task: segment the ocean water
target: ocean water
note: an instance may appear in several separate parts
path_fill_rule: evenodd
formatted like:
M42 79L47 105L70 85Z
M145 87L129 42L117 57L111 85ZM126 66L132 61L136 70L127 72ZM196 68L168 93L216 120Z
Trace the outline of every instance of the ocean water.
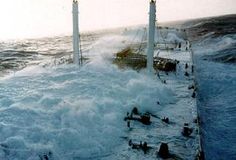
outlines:
M2 75L0 82L0 159L13 160L23 159L36 160L52 159L56 160L97 159L157 159L156 153L162 141L168 143L171 153L178 159L194 159L199 145L198 127L193 121L197 116L195 99L191 98L192 91L188 90L188 86L193 84L192 77L186 78L184 74L184 66L186 62L191 63L190 53L186 52L160 52L159 55L163 57L174 57L181 60L178 72L167 75L161 72L160 76L162 80L166 80L167 85L155 76L147 75L145 71L138 72L130 69L122 70L112 64L111 58L117 52L133 43L140 43L145 32L142 28L133 28L119 31L86 35L82 36L83 54L90 59L81 67L69 63L71 54L70 37L63 37L47 38L39 40L31 40L16 42L7 42L1 43L1 61L9 67L2 69ZM128 129L124 118L127 112L131 111L134 106L138 107L141 112L151 112L158 118L152 117L150 126L145 126L136 122L131 122L132 129ZM152 148L149 154L145 154L141 151L132 150L128 145L129 138L135 142L146 141ZM182 137L181 131L184 123L188 123L194 129L191 138ZM169 34L165 31L165 35L172 41L185 41L178 32ZM159 119L165 117L169 117L171 122L168 126ZM136 30L140 30L138 35Z
M62 63L66 63L66 60L71 59L70 57L72 53L72 45L71 36L66 36L64 37L52 37L37 39L3 41L0 42L0 77L2 77L6 74L15 72L20 70L28 66L33 65L51 65L49 64L56 65ZM87 34L82 34L81 38L83 51L88 50L92 43L104 33L89 33Z
M207 19L192 23L188 29L189 36L192 40L194 56L194 60L196 69L195 76L198 87L197 96L198 97L197 104L201 120L201 126L202 144L205 154L205 158L211 160L221 160L236 159L236 92L236 52L235 48L236 44L236 33L235 14L230 16L228 16L212 19Z

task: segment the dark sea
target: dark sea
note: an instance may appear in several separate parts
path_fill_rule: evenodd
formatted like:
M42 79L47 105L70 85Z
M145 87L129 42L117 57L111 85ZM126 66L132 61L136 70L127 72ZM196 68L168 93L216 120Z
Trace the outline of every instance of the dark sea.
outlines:
M197 86L197 104L200 117L201 132L202 138L202 146L205 153L205 158L208 160L231 160L236 159L236 15L227 15L229 16L215 17L196 20L187 22L183 25L186 29L188 33L188 37L192 44L193 54L193 58L196 70L195 71L195 75Z

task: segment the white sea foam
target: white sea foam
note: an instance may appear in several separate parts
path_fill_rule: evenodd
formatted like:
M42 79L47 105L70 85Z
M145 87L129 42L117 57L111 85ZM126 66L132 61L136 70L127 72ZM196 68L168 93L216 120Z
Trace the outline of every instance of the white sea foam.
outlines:
M174 135L173 139L177 139L182 136L179 131L179 126L183 123L183 119L190 121L192 118L191 113L192 105L186 105L186 101L181 102L175 106L175 111L168 105L176 103L176 94L172 89L179 84L171 79L169 87L153 77L147 76L145 72L138 72L131 70L120 70L108 60L111 55L127 45L131 38L127 36L110 35L99 39L96 43L92 44L91 50L85 54L96 55L90 61L82 67L71 65L64 65L48 68L50 67L35 66L27 68L15 74L0 80L0 145L0 159L39 159L45 155L53 158L59 160L78 158L79 159L87 159L93 157L100 157L107 154L115 154L120 145L124 145L124 141L121 141L121 137L127 136L127 129L123 119L127 112L131 110L134 106L138 106L141 111L157 112L169 114L178 124L173 127L166 128L166 132L160 128L158 134L159 136L158 143L162 140L174 141L169 138ZM184 113L185 117L177 116L187 108L191 111ZM178 148L180 143L173 144L173 149ZM158 109L157 100L161 104ZM186 155L192 154L192 152L186 152ZM191 151L195 150L190 147ZM143 131L140 134L147 132ZM164 124L157 124L160 126Z
M213 55L218 51L220 51L226 49L235 45L236 43L236 34L229 34L231 35L220 36L216 38L209 37L205 39L203 39L199 42L194 45L193 48L195 52L195 54L202 55Z
M121 71L105 61L97 59L80 68L72 65L49 69L42 68L38 67L34 68L28 68L18 73L14 76L1 81L1 98L0 102L1 106L1 120L2 124L0 130L3 135L0 140L9 150L9 157L14 158L14 149L26 150L23 152L17 152L19 157L30 157L29 149L39 153L42 151L37 146L47 149L63 159L70 157L88 157L94 154L98 155L111 152L111 149L119 145L119 137L123 136L125 132L123 118L127 111L131 109L135 105L139 105L141 110L148 110L152 111L157 99L160 99L161 103L165 104L173 102L173 93L155 79L148 77L144 74L140 74L135 71L128 70L126 71ZM5 153L1 153L0 157L4 158Z
M181 38L179 37L178 37L176 33L168 33L167 36L168 37L164 40L168 42L177 43L177 42L180 43L185 41Z

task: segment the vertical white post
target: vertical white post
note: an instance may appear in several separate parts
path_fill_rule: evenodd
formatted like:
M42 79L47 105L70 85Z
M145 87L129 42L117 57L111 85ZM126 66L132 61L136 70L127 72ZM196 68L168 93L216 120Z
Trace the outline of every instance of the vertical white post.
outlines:
M148 43L147 47L148 45L147 54L147 69L149 73L153 73L154 69L153 68L153 64L154 48L154 42L155 30L156 14L156 2L155 0L151 0L150 2L149 19L149 24L148 39Z
M79 58L80 53L79 44L79 32L78 17L79 12L78 11L78 2L77 0L73 0L73 12L72 10L73 14L73 61L75 64L79 64L80 61L79 60L80 56Z

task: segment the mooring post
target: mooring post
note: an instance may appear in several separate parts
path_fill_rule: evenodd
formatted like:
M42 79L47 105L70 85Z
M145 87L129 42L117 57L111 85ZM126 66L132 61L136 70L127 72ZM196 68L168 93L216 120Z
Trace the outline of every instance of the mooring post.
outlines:
M80 44L79 39L79 24L78 20L79 22L78 17L79 12L78 9L78 0L73 0L73 7L72 5L73 11L72 10L73 14L73 63L78 64L80 64L80 52L79 45L80 47L79 42Z
M147 47L148 45L147 52L147 69L149 73L153 73L154 69L153 68L153 64L154 48L154 42L155 30L156 14L156 0L151 0L150 2L149 19L149 24L148 39L148 43Z

